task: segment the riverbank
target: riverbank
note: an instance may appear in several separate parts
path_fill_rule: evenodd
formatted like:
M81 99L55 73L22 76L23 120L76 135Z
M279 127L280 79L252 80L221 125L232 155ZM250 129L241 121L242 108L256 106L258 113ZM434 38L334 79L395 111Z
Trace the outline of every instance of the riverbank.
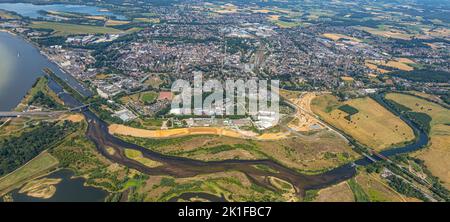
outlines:
M215 127L200 127L184 128L161 130L148 130L136 128L118 124L112 124L108 126L109 133L117 135L121 135L142 138L175 138L188 136L195 135L214 135L230 137L235 138L250 139L259 140L279 140L287 138L290 133L266 133L259 135L255 133L247 131L238 131L230 129Z

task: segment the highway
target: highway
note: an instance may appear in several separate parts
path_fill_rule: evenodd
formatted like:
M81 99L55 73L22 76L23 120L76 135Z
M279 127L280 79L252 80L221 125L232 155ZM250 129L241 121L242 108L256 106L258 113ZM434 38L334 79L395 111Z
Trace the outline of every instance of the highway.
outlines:
M0 118L8 117L12 117L31 116L50 116L57 115L68 112L81 111L82 111L86 108L92 104L86 104L88 105L84 105L72 108L67 110L55 111L40 111L20 112L12 112L14 111L6 112L0 112Z

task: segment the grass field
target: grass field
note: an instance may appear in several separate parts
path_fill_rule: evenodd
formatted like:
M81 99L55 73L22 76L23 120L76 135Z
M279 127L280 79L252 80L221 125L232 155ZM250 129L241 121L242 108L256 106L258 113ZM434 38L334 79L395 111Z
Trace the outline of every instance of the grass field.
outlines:
M354 180L359 186L366 195L370 202L399 202L414 201L413 199L404 196L398 193L394 190L377 174L369 174L364 171L360 171Z
M424 100L415 96L397 93L389 93L385 97L410 109L414 112L424 113L431 117L432 119L430 123L430 131L429 135L431 139L428 148L418 151L412 155L425 161L425 165L431 172L435 176L439 177L447 188L450 189L450 110L443 107L435 103Z
M367 195L360 185L356 182L355 178L351 178L347 183L348 184L350 188L353 193L355 201L358 202L370 202L369 196Z
M140 99L141 101L147 104L152 102L155 101L158 96L159 95L155 92L143 92L142 94L141 92Z
M145 104L149 104L155 101L158 96L158 93L151 91L145 91L147 92L142 92L130 95L125 96L121 98L120 99L122 103L126 104L131 101L138 102Z
M331 95L323 95L312 100L312 107L313 111L330 124L340 129L358 141L376 150L382 150L414 139L414 134L411 128L399 118L387 110L372 99L368 97L354 99L343 102L338 101L336 97ZM348 114L338 108L346 104L358 110L358 113L353 114L349 119Z
M78 34L119 34L124 33L124 31L116 29L109 27L97 26L72 24L56 22L34 22L31 24L31 28L42 29L51 29L55 31L54 35L62 36Z
M45 151L30 161L28 163L9 174L1 178L0 179L0 196L14 189L19 187L27 182L27 181L45 174L56 168L58 165L58 160L54 157Z
M126 157L136 161L148 167L157 167L162 165L162 164L156 161L143 157L143 155L140 151L136 150L129 149L125 149L125 155Z

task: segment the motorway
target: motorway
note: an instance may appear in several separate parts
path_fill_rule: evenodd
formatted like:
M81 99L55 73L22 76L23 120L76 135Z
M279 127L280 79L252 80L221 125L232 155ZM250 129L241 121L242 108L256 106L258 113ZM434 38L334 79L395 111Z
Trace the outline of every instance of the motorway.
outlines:
M72 108L67 110L53 111L40 111L20 112L12 112L14 111L6 112L0 112L0 118L9 117L13 117L32 116L52 116L57 115L68 112L81 111L82 111L86 108L92 104L86 104L88 105L84 105Z

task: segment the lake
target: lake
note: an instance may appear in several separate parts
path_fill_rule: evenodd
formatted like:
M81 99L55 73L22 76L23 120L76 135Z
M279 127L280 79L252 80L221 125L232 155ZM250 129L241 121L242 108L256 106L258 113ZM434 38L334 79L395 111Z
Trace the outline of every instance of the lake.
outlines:
M36 5L29 3L0 3L0 8L5 10L14 12L24 17L27 17L35 19L40 18L38 17L49 19L53 17L47 16L41 14L40 11L52 11L72 13L79 13L98 16L97 15L109 16L114 17L117 19L123 20L127 19L124 16L115 14L111 12L101 8L93 6L81 5L59 4Z
M9 111L18 105L18 104L35 82L38 77L44 75L43 69L47 67L51 69L58 76L65 80L78 91L83 95L90 96L92 93L78 82L70 75L61 71L59 67L41 54L37 48L20 37L9 33L0 31L0 111Z
M81 178L72 178L73 172L69 170L63 169L50 174L44 178L59 178L63 180L56 185L56 192L52 197L48 199L44 199L32 197L22 193L19 193L19 188L11 192L14 202L103 202L108 193L106 191L97 188L84 186L85 179Z

